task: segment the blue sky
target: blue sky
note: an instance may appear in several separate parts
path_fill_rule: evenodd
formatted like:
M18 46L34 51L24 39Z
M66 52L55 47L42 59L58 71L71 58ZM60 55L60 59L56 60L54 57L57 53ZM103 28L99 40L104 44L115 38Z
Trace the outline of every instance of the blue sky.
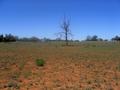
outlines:
M80 40L85 39L87 35L97 35L100 37L104 38L109 39L116 35L120 35L120 0L0 0L0 33L2 34L11 33L20 37L25 37L36 36L40 38L46 37L51 38L56 38L55 32L56 33L61 31L60 25L62 22L64 14L70 19L71 25L71 30L74 36L74 39L78 39Z

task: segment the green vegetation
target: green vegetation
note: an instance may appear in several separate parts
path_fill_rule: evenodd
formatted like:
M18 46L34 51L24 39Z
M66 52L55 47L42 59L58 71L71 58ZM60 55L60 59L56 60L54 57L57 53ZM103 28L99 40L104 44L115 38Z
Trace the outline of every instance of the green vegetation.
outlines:
M36 65L39 66L44 66L45 62L43 59L36 59Z

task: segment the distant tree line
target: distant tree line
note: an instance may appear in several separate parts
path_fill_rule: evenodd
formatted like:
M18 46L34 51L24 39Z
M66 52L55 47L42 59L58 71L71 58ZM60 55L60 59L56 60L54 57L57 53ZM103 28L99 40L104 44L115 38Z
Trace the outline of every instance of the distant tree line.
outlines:
M103 39L98 37L97 35L92 35L94 36L87 36L86 40L84 41L109 41L107 39ZM120 41L120 36L116 36L112 38L111 41Z
M27 38L28 37L20 38L17 36L15 36L11 34L4 34L6 35L1 34L0 37L0 42L14 42L18 41L29 42L35 42L40 41L40 39L36 37L33 37Z
M28 37L30 38L26 37L20 38L17 36L15 36L11 34L4 34L6 35L0 34L0 42L14 42L18 41L27 42L42 42L55 41L65 41L60 38L53 39L45 38L40 39L40 38L34 36L32 37ZM100 38L96 35L92 35L94 36L87 36L85 40L86 41L109 41L107 39L103 40L105 39ZM112 38L111 41L120 41L120 36L116 36ZM74 42L72 41L76 42L79 42L79 40L68 40Z
M116 36L111 39L113 41L120 41L120 36Z
M6 35L1 34L0 37L0 42L14 42L18 40L18 37L11 34L4 34Z
M97 38L99 37L96 35L92 35L94 36L87 36L86 41L105 41L101 38Z
M28 37L20 38L19 37L18 41L27 42L36 42L41 41L39 38L34 36L35 37L26 38Z

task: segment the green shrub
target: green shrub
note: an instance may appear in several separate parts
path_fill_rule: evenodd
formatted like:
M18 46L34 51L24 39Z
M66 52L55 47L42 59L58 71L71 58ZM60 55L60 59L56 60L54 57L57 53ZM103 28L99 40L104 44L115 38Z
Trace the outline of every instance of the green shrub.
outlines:
M45 62L43 59L36 59L36 65L39 66L44 66Z

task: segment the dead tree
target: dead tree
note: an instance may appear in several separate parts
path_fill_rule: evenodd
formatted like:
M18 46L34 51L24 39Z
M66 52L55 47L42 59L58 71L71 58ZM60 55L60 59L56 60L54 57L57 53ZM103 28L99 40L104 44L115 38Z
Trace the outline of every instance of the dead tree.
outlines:
M61 27L63 31L64 32L60 32L59 34L64 36L66 45L67 47L68 45L69 40L68 39L71 34L72 37L72 34L70 30L70 21L68 20L64 17L64 19L62 23Z

